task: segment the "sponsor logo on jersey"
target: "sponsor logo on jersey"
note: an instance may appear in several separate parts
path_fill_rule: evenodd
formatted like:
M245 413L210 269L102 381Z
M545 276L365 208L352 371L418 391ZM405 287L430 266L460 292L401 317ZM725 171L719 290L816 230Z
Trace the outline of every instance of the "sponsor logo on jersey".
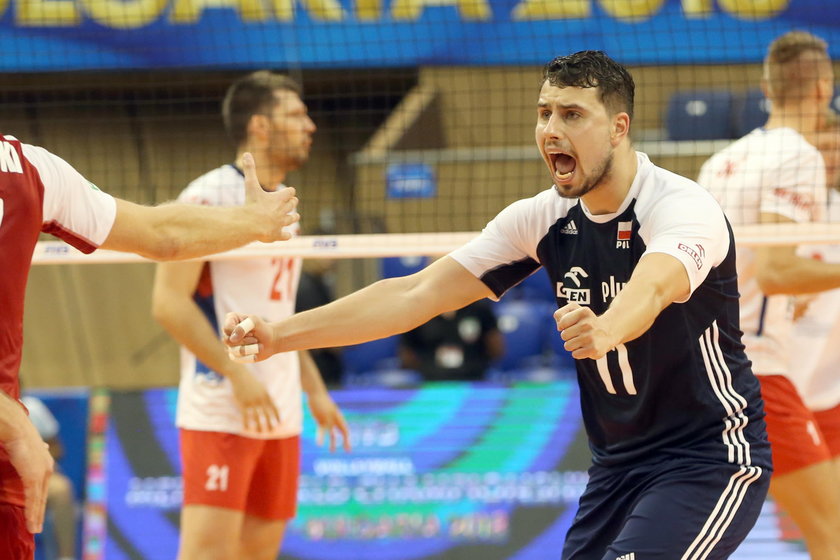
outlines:
M601 282L602 299L604 303L616 297L621 290L626 286L626 282L619 282L611 275L608 282Z
M22 167L19 155L12 144L4 141L0 143L0 172L18 173L23 174Z
M635 553L628 553L630 554L625 554L617 557L616 560L636 560Z
M809 193L802 193L789 189L778 187L773 190L773 194L777 197L788 202L797 208L801 208L809 212L813 210L815 203L813 196Z
M578 235L578 230L574 221L575 220L570 220L560 231L561 235L562 234Z
M590 288L582 288L582 280L589 277L585 270L580 267L573 267L563 276L563 282L557 282L556 287L556 297L566 299L569 303L574 302L583 305L589 305L591 300L590 293Z
M617 231L617 236L616 249L628 249L630 245L629 242L632 235L632 221L626 221L624 222L618 222Z
M705 255L705 251L702 245L698 244L695 244L695 249L686 245L682 243L678 243L678 249L688 254L694 261L699 271L703 265L703 258Z

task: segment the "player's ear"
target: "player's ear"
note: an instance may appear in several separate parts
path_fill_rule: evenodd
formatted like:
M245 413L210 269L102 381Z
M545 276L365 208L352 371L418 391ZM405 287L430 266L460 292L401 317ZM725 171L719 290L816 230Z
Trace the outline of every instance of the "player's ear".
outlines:
M766 100L770 100L773 98L773 94L770 83L769 79L765 76L766 77L762 77L760 84L760 88Z
M818 98L822 105L823 101L828 102L832 99L834 91L834 84L832 80L828 79L819 79L816 85L818 94Z
M613 145L617 146L625 137L629 136L630 126L630 116L625 112L618 112L613 116L611 132L611 140Z
M263 114L253 114L248 122L247 129L248 137L256 139L263 140L267 138L270 130L270 121L268 116Z

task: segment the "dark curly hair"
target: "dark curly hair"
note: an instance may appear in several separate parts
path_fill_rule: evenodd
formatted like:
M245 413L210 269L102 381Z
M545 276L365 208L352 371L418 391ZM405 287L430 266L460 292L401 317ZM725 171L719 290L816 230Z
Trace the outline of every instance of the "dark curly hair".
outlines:
M580 87L584 88L597 87L599 91L599 99L611 113L626 112L633 119L635 85L632 77L625 67L610 58L602 51L587 50L555 58L543 67L542 82L548 81L550 85L557 87Z

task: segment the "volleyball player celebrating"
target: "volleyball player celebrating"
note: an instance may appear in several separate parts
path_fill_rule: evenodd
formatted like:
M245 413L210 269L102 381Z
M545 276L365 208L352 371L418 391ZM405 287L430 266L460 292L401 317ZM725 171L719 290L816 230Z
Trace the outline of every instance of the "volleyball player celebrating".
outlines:
M726 559L745 537L756 520L767 491L771 466L758 384L740 342L734 241L722 211L711 195L695 183L657 167L632 147L630 135L635 85L626 69L598 51L585 51L555 59L545 66L536 112L536 143L555 185L532 198L515 202L490 222L478 238L414 275L383 280L337 301L279 322L267 323L255 315L231 313L223 325L230 355L260 360L287 350L360 343L411 329L438 314L464 306L483 297L498 298L542 265L555 283L559 309L554 314L560 335L576 360L583 416L594 460L589 481L562 551L563 560L630 559Z

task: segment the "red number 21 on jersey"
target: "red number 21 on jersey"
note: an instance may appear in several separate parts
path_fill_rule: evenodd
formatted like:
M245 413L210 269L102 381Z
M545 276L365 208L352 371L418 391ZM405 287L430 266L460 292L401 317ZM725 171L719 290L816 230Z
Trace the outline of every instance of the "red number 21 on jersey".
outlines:
M273 281L270 295L270 299L274 301L286 300L292 297L293 275L295 264L295 259L291 258L273 258L271 262L276 268L276 273Z

